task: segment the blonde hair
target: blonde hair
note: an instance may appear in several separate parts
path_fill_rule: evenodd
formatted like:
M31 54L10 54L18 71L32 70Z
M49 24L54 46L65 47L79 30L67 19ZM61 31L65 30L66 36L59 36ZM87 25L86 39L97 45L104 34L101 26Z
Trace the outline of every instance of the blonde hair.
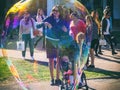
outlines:
M86 21L86 25L88 25L92 24L92 16L88 15L85 17Z
M79 32L76 36L76 42L78 43L82 43L79 41L81 40L79 39L84 40L85 36L84 38L84 33L83 32Z

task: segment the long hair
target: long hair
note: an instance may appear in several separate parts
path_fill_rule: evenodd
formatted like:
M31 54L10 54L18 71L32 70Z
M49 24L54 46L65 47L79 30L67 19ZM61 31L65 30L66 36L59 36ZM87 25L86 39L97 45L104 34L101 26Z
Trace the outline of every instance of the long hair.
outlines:
M52 9L52 11L50 15L53 15L53 12L55 8L58 8L58 12L60 13L60 16L58 17L63 18L63 9L61 5L55 5Z
M85 17L86 21L86 25L89 26L87 25L92 25L92 16L88 15ZM88 21L89 19L89 23Z

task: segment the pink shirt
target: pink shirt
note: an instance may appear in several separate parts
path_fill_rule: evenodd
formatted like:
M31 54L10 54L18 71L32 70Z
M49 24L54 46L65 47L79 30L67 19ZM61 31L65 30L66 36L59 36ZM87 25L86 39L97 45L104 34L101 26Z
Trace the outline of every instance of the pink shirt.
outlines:
M81 32L85 33L86 31L86 24L81 20L80 19L76 25L72 23L74 22L72 21L71 20L70 27L70 32L74 39L75 41L76 39L76 35L80 32Z

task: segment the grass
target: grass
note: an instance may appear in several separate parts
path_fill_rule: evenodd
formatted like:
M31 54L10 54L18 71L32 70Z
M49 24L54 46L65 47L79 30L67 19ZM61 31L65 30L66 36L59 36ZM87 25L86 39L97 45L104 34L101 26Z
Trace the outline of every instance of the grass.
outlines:
M11 77L12 75L8 68L7 64L6 63L5 58L0 57L0 81L3 81Z
M35 80L39 81L43 81L47 80L46 81L50 80L50 76L49 69L47 65L39 64L41 63L35 63L34 61L34 63L29 60L12 59L11 59L17 70L19 74L21 79L24 81L35 81ZM97 78L110 77L120 77L120 72L108 71L96 68L94 69L89 69L85 71L85 72L87 79L93 78ZM7 79L12 76L6 64L5 59L6 58L0 58L0 81L5 81L3 80Z

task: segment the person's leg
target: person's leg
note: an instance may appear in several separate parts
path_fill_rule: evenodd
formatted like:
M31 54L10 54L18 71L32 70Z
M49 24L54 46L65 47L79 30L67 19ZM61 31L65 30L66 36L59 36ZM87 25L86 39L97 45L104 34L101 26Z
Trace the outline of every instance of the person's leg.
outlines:
M24 41L25 45L25 50L23 51L22 52L22 57L25 57L26 50L27 46L28 40L28 36L24 34L23 36L22 34L22 40Z
M29 40L27 41L29 41L29 45L30 53L32 60L34 60L33 55L34 57L34 39L31 39L29 36Z
M101 45L99 45L99 49L98 54L104 55L103 54L101 50Z
M105 35L105 37L106 41L110 44L112 51L111 51L113 55L116 54L117 54L114 49L113 44L111 38L111 36L109 35Z
M54 59L53 58L49 58L49 66L51 79L51 85L54 85Z
M57 58L56 67L56 79L59 80L60 70L60 62L59 58Z
M57 48L56 52L57 56L56 54L57 58L56 56L57 59L56 64L56 77L55 84L60 85L61 84L60 75L60 65L59 52Z
M90 53L91 59L91 63L88 67L94 68L94 58L95 60L94 54L94 50L95 44L95 40L92 40L91 43Z
M98 39L95 39L95 55L98 56L98 53L99 41Z
M94 65L94 58L95 60L94 53L94 49L90 49L91 61L91 65Z

